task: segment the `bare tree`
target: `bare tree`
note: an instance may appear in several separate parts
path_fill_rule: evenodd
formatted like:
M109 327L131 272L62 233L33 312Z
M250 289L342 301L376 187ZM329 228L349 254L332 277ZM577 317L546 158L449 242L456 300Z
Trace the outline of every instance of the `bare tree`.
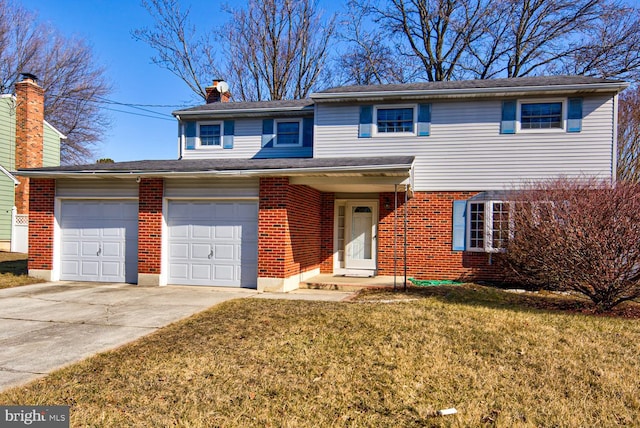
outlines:
M61 152L61 162L66 163L79 163L92 159L94 147L101 139L109 123L107 118L100 109L99 100L110 93L110 86L104 76L104 69L98 66L91 50L83 40L65 38L51 27L37 22L36 16L25 9L4 0L0 0L0 90L4 93L11 92L21 72L27 72L37 75L45 92L45 119L68 137L62 141Z
M518 192L511 204L510 220L514 235L508 240L503 259L505 265L517 280L535 287L553 290L577 292L589 298L599 310L608 310L623 302L640 297L640 188L636 184L620 182L613 186L609 181L598 181L594 179L559 179L528 185Z
M636 183L640 183L640 87L636 86L625 91L619 96L618 127L618 131L617 135L618 139L617 176L618 180Z
M357 0L354 4L359 14L368 14L379 26L371 36L383 35L395 43L394 55L412 56L420 61L424 79L431 81L472 78L516 77L541 74L582 74L606 77L637 78L640 67L640 15L638 9L618 0L436 0L380 0L378 4L366 0Z
M324 20L318 9L316 0L250 0L245 7L228 9L229 22L221 27L199 33L189 20L189 11L182 11L177 0L152 0L142 2L155 20L155 27L135 30L134 37L149 44L158 54L153 60L182 79L196 95L206 98L202 82L208 82L213 77L227 76L234 99L243 101L305 98L317 82L327 62L329 44L335 31L334 19ZM225 46L219 58L214 58L214 46Z
M5 0L0 0L0 90L4 93L11 92L21 72L28 72L38 76L45 91L45 119L68 137L61 145L61 162L66 163L79 163L92 159L94 146L101 140L108 125L108 119L100 109L99 104L100 98L108 95L111 90L110 85L104 75L104 69L97 65L91 49L85 42L79 39L70 39L62 36L50 26L38 23L34 14Z

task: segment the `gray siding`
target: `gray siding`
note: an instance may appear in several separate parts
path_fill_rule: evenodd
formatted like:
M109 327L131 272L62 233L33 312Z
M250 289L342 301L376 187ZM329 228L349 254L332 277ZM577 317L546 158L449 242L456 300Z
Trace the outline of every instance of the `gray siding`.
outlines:
M138 198L138 184L133 177L129 180L113 179L60 179L56 180L56 197L77 198Z
M246 179L165 179L165 197L174 198L257 198L259 195L259 181L256 177Z
M582 133L567 133L563 131L500 134L501 100L433 101L432 106L431 136L425 137L388 137L358 138L359 106L318 104L316 108L315 157L415 155L415 191L440 190L476 190L508 188L522 181L557 176L597 175L610 178L613 164L613 99L607 95L584 97Z
M262 148L262 118L255 119L241 119L235 120L234 141L233 149L224 149L220 147L215 147L197 148L193 150L186 150L184 147L185 143L184 138L179 139L182 145L182 159L205 159L250 158L264 158L311 157L314 150L310 147L292 147L294 148L280 147Z

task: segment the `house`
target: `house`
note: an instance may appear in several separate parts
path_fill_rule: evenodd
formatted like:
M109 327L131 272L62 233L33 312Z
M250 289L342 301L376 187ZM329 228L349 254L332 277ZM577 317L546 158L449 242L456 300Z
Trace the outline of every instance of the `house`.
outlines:
M0 250L27 252L27 243L28 187L27 179L17 179L11 172L18 168L47 167L60 165L60 142L66 137L44 120L44 94L42 89L36 82L35 76L23 73L23 80L15 85L15 95L8 94L0 95ZM15 224L16 220L22 224Z
M308 100L228 103L227 85L214 81L207 104L174 112L179 124L179 160L143 161L20 170L20 174L31 178L29 274L53 280L124 281L146 285L182 284L252 287L267 291L288 291L317 274L384 276L406 274L421 279L453 279L465 276L489 279L496 274L491 255L500 248L509 216L500 193L524 180L586 175L615 179L617 94L627 86L626 82L578 76L558 76L486 80L338 87L312 94Z

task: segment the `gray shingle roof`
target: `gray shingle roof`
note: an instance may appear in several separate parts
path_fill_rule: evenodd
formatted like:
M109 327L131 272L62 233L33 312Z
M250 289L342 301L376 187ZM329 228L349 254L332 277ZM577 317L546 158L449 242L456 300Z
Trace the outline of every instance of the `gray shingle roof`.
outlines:
M269 159L199 159L177 160L147 160L111 163L98 163L94 164L24 169L19 169L18 176L22 171L28 175L32 172L38 173L55 172L84 173L147 173L156 172L160 173L183 172L212 172L235 171L269 170L286 169L305 169L374 167L378 166L383 167L395 166L402 167L411 165L415 158L411 156L397 156L393 157L324 158L291 158Z
M305 107L311 107L313 104L313 100L306 98L308 99L292 100L264 101L248 102L219 102L201 105L173 112L174 115L184 114L186 112L196 113L199 112L218 112L250 110L252 111L261 109L273 111L274 110L285 109L289 110L294 109L304 110Z
M363 85L343 86L331 88L323 91L319 91L318 94L370 92L376 92L422 90L445 90L468 89L511 88L557 86L583 84L609 83L616 84L624 84L624 82L619 80L605 79L583 76L538 76L536 77L527 77L473 80L426 82L399 84L373 85Z

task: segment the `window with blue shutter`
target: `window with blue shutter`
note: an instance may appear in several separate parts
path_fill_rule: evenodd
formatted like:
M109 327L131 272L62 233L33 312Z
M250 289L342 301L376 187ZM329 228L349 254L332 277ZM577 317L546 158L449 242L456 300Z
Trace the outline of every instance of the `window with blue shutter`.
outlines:
M197 124L195 121L189 121L184 123L185 135L185 148L188 150L194 150L196 146L196 142Z
M272 147L275 139L274 126L274 119L264 119L262 126L262 142L261 147L263 148Z
M453 201L453 213L452 246L453 251L464 251L466 248L466 216L467 200L459 200L457 201Z
M303 118L303 147L313 147L313 134L314 118Z
M582 118L583 117L582 98L568 98L568 109L567 128L567 132L581 132Z
M360 109L359 125L358 138L369 138L372 136L373 120L373 106L367 105L369 106L361 106Z
M419 104L418 109L418 115L417 136L430 136L431 112L431 104Z
M231 120L225 120L223 128L224 128L223 139L223 149L232 149L234 142L234 135L235 121Z
M514 134L516 130L516 122L517 100L508 100L502 102L502 117L500 131L501 134Z

